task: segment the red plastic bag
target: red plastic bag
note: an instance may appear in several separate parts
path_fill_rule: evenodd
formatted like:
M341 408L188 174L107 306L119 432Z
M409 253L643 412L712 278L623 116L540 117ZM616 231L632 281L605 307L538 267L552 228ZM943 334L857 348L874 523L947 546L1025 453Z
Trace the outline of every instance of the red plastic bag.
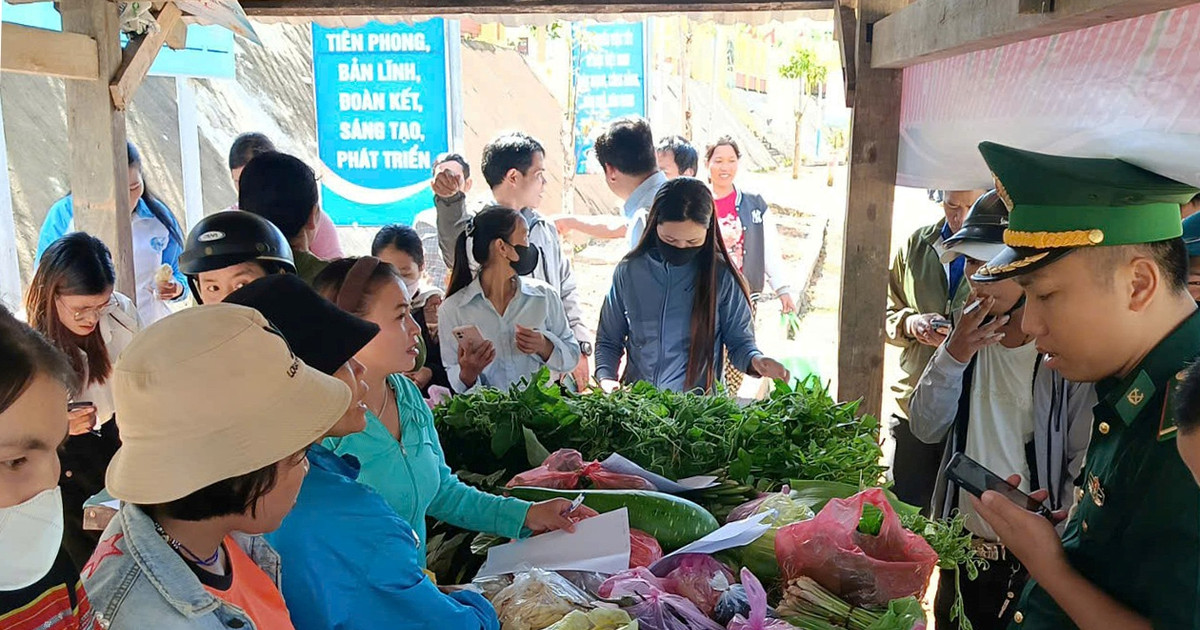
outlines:
M612 577L600 586L599 596L606 599L637 598L639 602L625 609L637 621L641 630L725 630L707 617L690 601L683 597L667 592L662 581L644 568L638 568Z
M721 596L735 581L733 574L720 562L710 556L702 554L685 554L676 568L663 578L663 586L671 593L685 597L692 602L707 616L711 616Z
M579 484L583 467L583 460L581 454L577 451L566 449L562 449L550 455L541 466L517 475L508 483L507 487L515 487L524 486L557 489L576 489Z
M768 604L766 592L758 578L748 569L742 567L741 572L742 584L745 590L750 609L749 618L744 618L740 615L735 615L728 625L728 630L797 630L789 623L780 619L767 619Z
M577 489L582 478L587 478L595 488L614 489L634 489L655 490L655 486L647 480L640 477L607 471L600 462L594 461L585 463L580 453L571 449L560 449L552 454L537 468L518 474L506 486L511 488L523 486L556 489Z
M654 537L645 532L630 528L631 551L629 568L648 567L663 557L663 552L659 543Z
M654 537L643 531L630 528L631 551L629 568L648 567L663 557L663 552L659 543ZM565 516L574 523L599 515L596 511L584 505L580 506Z
M833 499L812 519L786 526L778 532L775 542L776 555L786 581L806 575L852 604L858 606L885 607L891 600L912 596L921 597L938 559L937 555L922 537L905 529L880 488L861 492L847 499ZM878 537L857 532L865 503L872 505L883 513L883 521Z

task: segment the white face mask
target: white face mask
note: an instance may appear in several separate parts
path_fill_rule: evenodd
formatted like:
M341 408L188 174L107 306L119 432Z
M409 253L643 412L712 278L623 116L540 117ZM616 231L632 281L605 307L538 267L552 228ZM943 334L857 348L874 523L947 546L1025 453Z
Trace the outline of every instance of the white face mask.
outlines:
M404 283L408 292L408 296L410 300L415 299L419 292L420 284L419 280L411 283L405 279Z
M0 565L0 591L12 591L30 586L47 575L59 554L63 535L63 507L60 487L56 487L40 493L22 504L6 508L0 508L0 557L5 559Z

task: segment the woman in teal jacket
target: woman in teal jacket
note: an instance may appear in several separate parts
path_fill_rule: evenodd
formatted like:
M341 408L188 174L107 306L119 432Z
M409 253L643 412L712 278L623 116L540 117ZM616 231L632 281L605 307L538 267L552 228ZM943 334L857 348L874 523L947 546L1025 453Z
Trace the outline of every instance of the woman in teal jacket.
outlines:
M373 257L334 260L313 282L317 291L345 310L380 326L381 332L355 356L365 369L364 379L370 389L364 400L368 408L366 431L344 437L327 439L324 444L339 455L352 454L362 466L359 481L377 490L394 510L413 526L419 539L419 557L424 563L426 539L425 519L426 515L465 529L516 538L535 533L573 527L563 514L571 507L569 501L558 499L535 504L485 493L462 483L447 466L434 424L433 417L418 388L400 373L413 370L414 360L419 354L420 329L412 317L406 288L394 267Z

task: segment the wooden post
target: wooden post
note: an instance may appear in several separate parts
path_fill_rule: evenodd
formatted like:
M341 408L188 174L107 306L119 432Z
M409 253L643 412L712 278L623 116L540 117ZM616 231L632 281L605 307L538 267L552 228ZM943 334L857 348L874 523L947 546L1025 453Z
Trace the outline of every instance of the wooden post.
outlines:
M12 204L11 187L8 168L6 140L3 127L3 116L0 112L0 302L14 312L20 309L22 295L21 290L22 285L17 252L17 243L15 223Z
M106 242L112 251L117 273L117 290L136 301L136 292L130 214L128 203L128 170L125 114L114 107L109 87L122 61L117 3L89 0L60 0L64 32L84 33L96 40L98 51L98 80L66 80L65 99L67 112L70 184L73 195L75 229L93 234Z
M682 35L681 40L682 48L679 67L680 67L681 79L680 104L682 109L682 117L683 121L682 132L683 137L691 142L693 137L692 114L688 93L688 86L690 79L690 59L692 52L692 34L691 17L684 15L679 17L682 23Z
M187 77L176 76L177 116L180 144L185 216L185 234L191 230L204 215L202 188L202 179L198 133L197 111L194 93Z
M841 299L839 313L838 399L843 400L863 399L861 412L879 415L882 409L884 345L884 330L893 204L896 185L902 79L901 71L871 69L870 25L907 4L904 0L860 0L857 25L855 105L851 121L849 183L845 224Z

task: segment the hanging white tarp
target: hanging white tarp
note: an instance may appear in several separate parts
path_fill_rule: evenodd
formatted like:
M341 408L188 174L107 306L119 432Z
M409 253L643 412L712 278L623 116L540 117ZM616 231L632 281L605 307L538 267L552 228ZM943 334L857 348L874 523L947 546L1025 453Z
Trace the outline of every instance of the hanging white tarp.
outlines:
M991 177L975 146L987 139L1029 150L1084 157L1120 157L1167 176L1200 186L1200 36L1200 5L1188 7L905 68L898 183L902 185L927 188L960 189L990 186Z

